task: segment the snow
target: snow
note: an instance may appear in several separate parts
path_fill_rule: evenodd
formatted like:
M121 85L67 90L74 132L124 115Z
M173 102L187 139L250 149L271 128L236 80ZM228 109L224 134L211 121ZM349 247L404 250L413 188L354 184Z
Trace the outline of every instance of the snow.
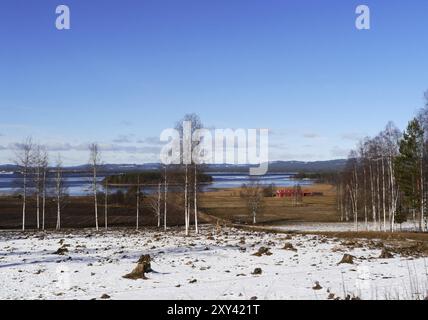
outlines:
M412 299L426 297L427 287L427 265L424 258L408 258L396 255L390 259L379 259L380 249L369 249L367 245L352 249L343 245L339 239L308 235L292 235L292 239L285 239L287 235L261 232L253 232L224 227L217 236L215 228L204 226L200 236L185 237L180 229L172 229L164 232L153 229L136 232L122 229L96 233L92 230L76 230L64 232L30 233L6 231L0 232L0 299L98 299L105 293L113 299L249 299L253 297L260 299L326 299L331 292L342 298L347 295L357 296L363 299ZM134 269L141 254L150 254L152 258L152 267L156 272L147 274L148 280L132 280L121 277ZM354 264L338 264L345 252L355 256ZM261 246L269 247L272 255L253 256ZM53 253L64 244L69 252L62 256ZM287 241L296 248L298 252L281 249ZM261 275L251 274L257 266L263 270ZM316 280L323 289L313 290Z
M343 232L366 231L379 231L379 225L374 225L370 221L367 225L363 222L358 222L358 229L357 231L354 222L288 222L282 225L271 226L263 227L269 229L283 231L292 232ZM396 231L418 231L419 229L418 225L412 222L406 222L401 225L396 224ZM387 230L389 230L389 225L387 221ZM382 226L383 229L383 223Z

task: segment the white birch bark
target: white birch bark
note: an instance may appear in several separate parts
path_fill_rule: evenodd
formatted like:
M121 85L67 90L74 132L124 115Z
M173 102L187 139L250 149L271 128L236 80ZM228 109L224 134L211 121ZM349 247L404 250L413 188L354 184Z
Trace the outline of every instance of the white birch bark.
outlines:
M382 156L381 160L382 170L382 200L383 218L383 231L386 232L386 202L385 204L386 199L385 198L386 196L385 191L386 193L385 186L385 170L384 163L384 159Z
M43 183L42 200L42 230L45 230L45 219L46 201L46 187L47 189L46 180L47 168L44 168L43 173L43 180L42 185Z
M199 233L198 226L198 218L197 199L197 166L195 163L194 172L194 211L195 229L195 233L197 234Z
M104 210L105 218L104 216L105 224L105 230L109 229L108 228L108 185L107 176L105 179L105 199Z
M24 232L25 228L26 208L27 188L27 173L25 170L24 174L23 179L23 199L22 216L22 229ZM26 170L28 169L24 169Z
M140 202L140 178L138 174L137 181L137 192L136 199L137 197L136 212L136 230L140 229L139 228L139 220Z
M37 229L40 229L40 200L41 182L41 177L40 179L41 172L40 174L41 169L40 167L41 165L40 160L41 162L40 155L39 153L37 156L36 175L36 221Z
M31 138L27 138L19 147L16 154L16 163L21 170L22 178L22 190L23 194L22 201L23 199L22 206L22 230L24 231L26 227L26 214L28 186L28 177L29 173L33 160L32 152L33 150L33 144Z
M353 197L354 201L354 211L355 227L357 232L358 230L358 178L356 165L354 165L354 177L355 181L354 182L355 184L354 189L354 193L355 193Z
M371 160L369 160L369 170L370 184L371 196L372 214L373 230L376 230L377 228L376 221L377 223L376 212L375 197L374 180L372 164Z
M55 186L56 197L57 207L57 217L56 230L60 230L61 226L61 205L63 188L62 183L62 170L61 165L62 165L60 157L58 157L56 169Z
M167 169L165 165L164 182L164 231L168 230L167 229L167 195L168 191L167 178Z
M98 211L97 190L97 167L99 166L100 158L100 154L98 144L94 143L89 146L90 152L90 163L92 167L93 174L92 181L92 186L94 199L94 203L95 223L96 231L99 231L98 218Z
M186 163L185 168L185 182L184 201L184 207L185 213L184 211L185 217L185 234L186 236L189 235L189 222L188 203L188 166Z
M420 206L420 229L423 233L425 231L424 210L425 206L424 191L424 184L423 165L423 159L421 159L420 164L420 186L421 192L420 190L421 195Z
M157 227L159 228L161 224L161 207L160 209L161 201L161 184L159 181L158 188L158 192L157 209Z

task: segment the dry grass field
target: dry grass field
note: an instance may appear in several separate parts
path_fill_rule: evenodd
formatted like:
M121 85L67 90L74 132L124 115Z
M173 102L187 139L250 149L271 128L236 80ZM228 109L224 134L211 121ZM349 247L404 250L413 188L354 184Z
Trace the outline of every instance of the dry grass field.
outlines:
M272 224L295 221L304 222L337 222L339 218L336 209L336 195L334 186L326 184L316 184L303 188L303 191L314 192L322 192L323 196L305 196L299 205L294 205L291 197L280 198L274 197L265 197L263 201L261 212L258 216L258 223L267 223ZM233 189L224 189L202 194L200 200L200 210L205 213L224 219L239 223L248 223L252 221L244 199L240 198L240 187Z
M61 214L61 226L64 228L75 228L94 227L95 220L94 215L94 205L92 197L89 196L85 197L73 197L67 198ZM7 197L0 197L0 229L20 229L22 225L22 200L15 197L5 196ZM136 210L135 205L121 205L113 203L109 203L108 216L108 222L109 226L122 227L131 227L135 226L136 220ZM140 210L140 217L139 222L140 226L155 226L157 223L157 219L152 209L148 204L147 200L143 201ZM168 205L168 226L182 225L184 219L181 211L176 210L173 203ZM55 228L57 216L56 204L49 200L46 209L46 228L49 229ZM26 223L26 228L31 229L36 227L36 207L34 199L29 199L27 206ZM99 225L104 227L104 205L103 201L99 201L98 210L98 216Z

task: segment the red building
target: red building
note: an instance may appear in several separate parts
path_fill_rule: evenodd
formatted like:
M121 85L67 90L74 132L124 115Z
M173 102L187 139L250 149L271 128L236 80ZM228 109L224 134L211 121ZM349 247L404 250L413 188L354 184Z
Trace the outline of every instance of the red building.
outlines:
M276 197L280 197L281 198L285 197L302 196L322 196L323 194L324 193L316 192L312 192L300 190L292 189L281 189L276 191Z

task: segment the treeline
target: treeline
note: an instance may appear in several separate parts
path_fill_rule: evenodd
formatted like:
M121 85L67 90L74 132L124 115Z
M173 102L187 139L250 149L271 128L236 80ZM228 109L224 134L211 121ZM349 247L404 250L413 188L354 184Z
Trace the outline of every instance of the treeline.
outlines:
M356 149L351 151L345 168L341 173L337 182L338 208L342 221L348 221L354 220L357 230L359 221L364 221L365 229L380 230L392 232L396 230L396 225L410 220L419 231L427 231L427 212L428 180L428 91L425 95L426 105L417 112L416 116L408 122L407 128L402 133L391 121L376 137L368 137L359 142Z
M293 176L293 178L298 179L307 179L312 180L317 183L319 183L336 184L338 180L338 176L339 176L337 172L301 172Z

